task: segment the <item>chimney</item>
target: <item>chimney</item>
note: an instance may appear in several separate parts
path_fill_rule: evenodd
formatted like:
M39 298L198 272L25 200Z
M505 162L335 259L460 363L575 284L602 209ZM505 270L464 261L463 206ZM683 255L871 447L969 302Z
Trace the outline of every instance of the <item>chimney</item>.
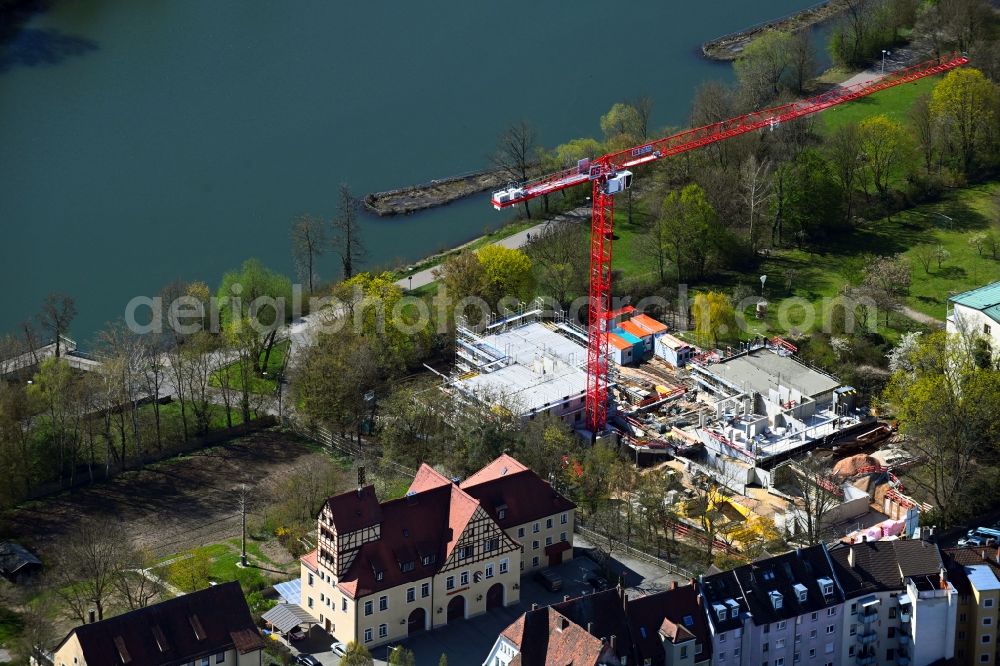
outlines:
M95 623L96 621L96 611L93 609L89 609L88 612L88 623Z
M672 581L670 587L671 590L675 590L678 588L678 584L677 581Z
M613 653L616 653L617 642L617 638L616 635L611 635L610 640L610 647Z
M571 597L568 594L563 596L563 602L567 602L569 601Z
M568 628L569 624L569 620L565 617L560 615L557 620L557 631L562 632Z
M849 567L853 568L855 565L855 558L853 545L849 547L848 554L847 558Z
M531 610L533 611L538 609L538 604L536 603L532 603L531 606Z
M948 582L946 569L942 566L939 571L940 589L948 589Z
M592 635L593 635L593 622L588 622L586 626L587 632Z

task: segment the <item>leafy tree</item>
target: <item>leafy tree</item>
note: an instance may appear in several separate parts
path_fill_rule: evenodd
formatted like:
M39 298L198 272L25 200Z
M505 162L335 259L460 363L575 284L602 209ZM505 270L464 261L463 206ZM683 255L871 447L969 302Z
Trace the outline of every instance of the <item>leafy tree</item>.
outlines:
M389 374L401 371L424 356L429 346L432 335L431 321L421 320L419 311L408 308L403 300L404 294L402 288L395 284L394 276L389 273L374 274L362 273L341 284L335 290L335 295L346 305L351 327L368 341L382 371Z
M542 295L550 296L562 306L566 306L572 297L585 292L588 260L586 238L578 225L569 223L546 225L542 231L530 239L524 248L524 252L532 261Z
M210 581L210 567L211 563L208 552L201 548L197 548L183 555L169 566L169 576L171 581L182 590L189 593L207 587Z
M922 159L925 172L930 174L934 166L938 140L938 129L930 109L930 94L923 94L918 97L912 105L908 114L909 125L912 129L916 147Z
M247 259L239 270L228 272L224 275L217 293L220 303L220 311L224 325L244 328L246 332L253 369L259 374L265 371L279 328L291 318L292 285L289 278L266 268L258 259Z
M446 400L446 395L434 388L427 390L414 389L407 384L396 388L379 406L383 416L380 421L380 441L388 458L401 464L414 468L424 461L437 461L443 458L443 443L448 434L441 403Z
M668 194L662 206L661 217L664 227L663 232L672 244L671 257L677 271L677 279L680 283L689 275L704 277L710 249L709 243L706 242L717 222L717 217L715 211L706 199L704 190L698 184L691 184L679 191L673 191Z
M622 103L615 103L608 112L601 117L600 126L605 138L605 144L610 151L621 150L629 148L642 141L646 135L647 128L644 123L649 119L644 118L636 108L630 104Z
M446 654L442 653L439 660L438 666L448 666L448 659Z
M910 147L908 134L900 124L882 114L864 119L858 126L861 152L864 157L863 170L879 193L884 196L888 192L889 179L893 171L906 161Z
M534 294L535 284L531 259L521 250L507 248L498 244L492 244L479 250L477 255L483 270L484 284L484 296L488 303L498 308L502 298L512 298L522 302L530 300Z
M692 316L695 322L695 332L702 340L711 340L713 345L718 345L719 339L733 338L738 332L734 309L729 297L720 292L710 291L706 293L698 293L691 304Z
M978 157L994 149L997 138L996 124L1000 110L1000 90L978 70L971 68L960 68L951 71L933 89L930 104L931 114L943 127L952 145L956 148L965 172L970 174Z
M769 30L749 43L733 66L742 91L751 107L758 108L774 98L779 94L783 80L790 68L790 57L794 40L790 34L784 32Z
M800 242L806 238L819 239L843 223L841 192L829 162L816 150L805 150L792 161L783 163L776 171L775 182L776 195L773 202L774 220L772 231L772 241L779 245L787 234Z
M846 221L850 223L853 217L854 192L859 180L862 151L861 135L856 124L849 123L839 127L834 131L826 142L827 156L832 166L832 173L838 184L843 198L843 210Z
M893 373L882 399L894 408L902 431L907 437L907 449L925 458L925 463L910 478L933 498L942 524L949 526L974 507L980 499L971 495L976 476L984 472L981 459L995 457L1000 437L1000 424L995 417L996 405L1000 404L1000 373L996 369L979 367L965 346L941 331L923 335L909 353L906 366Z
M311 294L314 290L317 274L315 264L317 260L325 251L329 243L323 221L306 213L293 221L291 229L291 237L293 249L293 256L300 280L305 281Z
M885 321L888 326L889 313L900 307L904 298L909 292L911 281L910 269L905 259L900 257L877 257L869 261L865 269L861 292L873 301L875 305L885 313Z
M354 276L358 265L365 257L366 249L362 238L358 213L359 204L347 184L341 184L339 190L339 208L337 216L333 219L334 245L341 258L344 279L349 279Z
M818 58L810 30L800 30L793 35L789 44L788 61L789 79L796 93L803 93L806 85L816 74L818 63Z
M352 641L347 644L345 654L340 661L341 666L373 666L374 661L366 646L355 641Z
M442 283L455 316L460 316L470 321L474 321L485 314L477 309L474 303L467 303L459 309L459 304L467 299L480 298L485 300L486 288L486 277L485 272L478 256L474 251L464 250L450 257L433 271L434 277Z
M413 652L401 646L397 646L391 652L388 663L392 666L415 666L415 657Z

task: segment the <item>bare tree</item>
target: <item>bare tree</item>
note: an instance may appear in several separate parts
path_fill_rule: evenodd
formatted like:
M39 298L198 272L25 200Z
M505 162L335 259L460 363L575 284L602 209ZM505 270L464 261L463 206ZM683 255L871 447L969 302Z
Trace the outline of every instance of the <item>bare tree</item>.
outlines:
M636 128L638 132L640 140L645 141L649 138L649 131L652 113L653 103L652 97L645 95L639 95L627 101L628 105L635 109L637 121Z
M293 249L293 255L299 278L307 283L310 294L314 291L317 274L315 267L315 262L325 251L329 243L324 223L318 218L305 214L294 220L291 229L291 237Z
M65 602L73 617L81 623L88 622L88 611L94 610L97 620L103 620L114 598L116 580L124 570L130 569L135 563L135 552L121 522L110 520L93 520L80 524L76 530L62 540L49 570L53 580L55 593Z
M333 219L334 242L342 262L344 278L349 279L354 275L356 266L364 257L366 252L361 236L358 212L359 206L348 185L342 183L339 190L339 197L340 201L338 215Z
M877 257L871 260L866 267L862 287L863 294L871 298L877 306L885 312L885 320L887 325L890 312L896 310L901 306L903 299L909 292L911 281L910 269L904 257Z
M134 549L129 545L125 550L113 580L113 586L119 600L130 610L137 610L147 606L162 593L162 588L155 578L149 576L147 571L150 566L154 564L155 559L151 553Z
M856 124L846 124L837 129L827 140L828 156L832 163L834 176L842 191L844 199L844 208L847 222L851 222L853 214L854 191L858 182L860 169L862 162L862 142L860 133Z
M929 275L931 264L935 257L935 247L929 244L922 244L915 247L912 253L924 268L925 274Z
M579 225L571 223L547 224L539 234L533 236L524 250L533 261L539 273L539 280L543 288L562 306L567 305L571 296L583 293L585 286L584 280L587 264L587 246Z
M72 321L77 313L74 299L64 294L56 293L50 293L45 299L38 317L39 325L46 331L50 333L55 343L56 358L60 356L61 346L60 337L66 334Z
M752 154L744 163L741 170L743 184L742 191L743 201L747 212L749 229L748 233L752 251L756 251L757 245L754 229L757 218L766 213L768 203L773 196L771 177L771 167L770 162L766 160L760 161Z
M804 92L805 84L812 79L816 72L817 66L817 56L810 30L801 30L793 35L789 47L788 62L795 91L799 93Z
M836 494L837 482L829 476L829 469L826 461L813 453L786 466L789 471L788 484L796 498L794 506L797 511L796 523L802 530L802 536L810 546L821 542L824 529L828 527L828 513L842 502L842 498Z
M497 148L492 159L494 165L511 179L519 183L523 183L527 181L536 161L537 149L537 136L535 130L526 121L522 120L509 127L499 138ZM525 214L530 219L531 215L528 201L524 201Z

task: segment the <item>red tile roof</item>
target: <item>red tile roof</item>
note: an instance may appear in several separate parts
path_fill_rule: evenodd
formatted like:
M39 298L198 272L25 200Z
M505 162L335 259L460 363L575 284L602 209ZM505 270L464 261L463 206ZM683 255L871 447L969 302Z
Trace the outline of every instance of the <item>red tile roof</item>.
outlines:
M494 480L510 474L514 474L520 472L529 471L529 468L507 454L502 454L483 468L461 482L461 487L466 488L481 483Z
M462 489L478 500L486 512L504 529L525 524L574 509L575 505L556 491L535 473L508 455L504 454L460 484ZM504 518L499 518L499 511L504 508ZM572 530L572 525L567 525L567 531Z
M357 491L351 491L329 498L326 503L326 507L331 512L335 529L340 534L347 534L382 522L381 507L376 496L374 486L367 486Z
M409 493L416 493L451 484L451 481L428 464L422 462L408 490Z
M634 316L629 321L650 333L655 334L666 332L669 328L660 322L644 314Z
M299 560L314 572L318 572L317 555L318 551L315 549L310 552L302 556Z

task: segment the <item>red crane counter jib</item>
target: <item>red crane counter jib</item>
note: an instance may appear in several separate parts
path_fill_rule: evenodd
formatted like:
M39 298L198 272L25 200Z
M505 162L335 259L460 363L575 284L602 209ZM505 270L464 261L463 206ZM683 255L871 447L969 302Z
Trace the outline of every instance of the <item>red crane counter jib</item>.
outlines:
M574 167L492 193L492 203L498 210L591 181L593 185L588 331L587 423L592 432L600 432L606 426L608 387L607 317L610 310L613 215L613 195L630 187L632 175L628 169L757 130L767 128L772 130L781 124L892 87L951 70L967 63L969 59L963 55L952 55L929 61L868 81L848 86L840 86L818 96L747 114L686 131L594 159L582 160Z

